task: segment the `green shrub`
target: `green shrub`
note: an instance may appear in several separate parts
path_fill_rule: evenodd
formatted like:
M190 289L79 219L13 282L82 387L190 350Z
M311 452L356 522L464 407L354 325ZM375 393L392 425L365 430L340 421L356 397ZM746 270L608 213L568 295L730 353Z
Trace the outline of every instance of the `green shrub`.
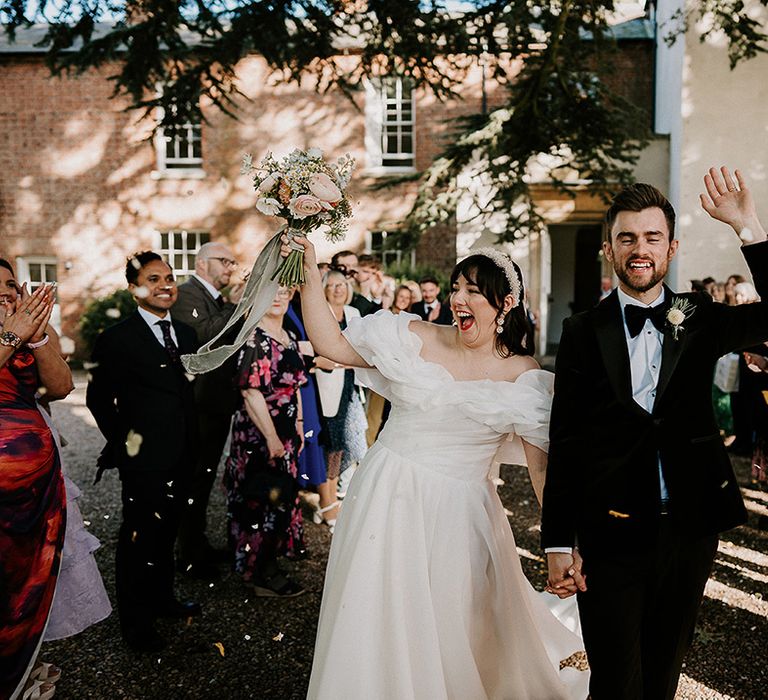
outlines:
M96 339L103 330L119 322L135 311L137 307L134 298L127 289L120 289L109 295L89 302L80 320L80 334L85 346L86 355L89 357L92 352Z

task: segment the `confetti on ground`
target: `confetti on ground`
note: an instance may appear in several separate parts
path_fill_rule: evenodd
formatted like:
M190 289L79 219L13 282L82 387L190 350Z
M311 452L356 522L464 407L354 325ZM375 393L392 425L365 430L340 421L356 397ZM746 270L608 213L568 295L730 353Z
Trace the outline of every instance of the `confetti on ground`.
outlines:
M218 650L221 656L224 657L225 655L224 645L220 642L217 642L213 644Z
M251 637L250 635L246 634L245 636L244 634L244 638L246 641L250 641Z
M279 632L274 638L273 636L273 641L281 642L283 640L284 636L285 635L281 632Z
M110 517L110 515L108 514L103 515L104 519L108 520Z
M83 520L83 524L86 526L89 526L91 523L91 521L89 520Z

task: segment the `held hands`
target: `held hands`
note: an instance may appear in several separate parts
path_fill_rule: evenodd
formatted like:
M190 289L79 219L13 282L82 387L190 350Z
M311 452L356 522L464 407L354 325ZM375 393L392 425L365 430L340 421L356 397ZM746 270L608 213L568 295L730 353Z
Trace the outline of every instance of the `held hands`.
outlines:
M731 226L738 235L745 228L750 228L754 241L766 240L766 234L758 219L753 197L740 171L736 170L734 179L724 165L719 171L711 167L704 178L704 182L707 194L700 194L701 207L713 218Z
M5 318L3 326L5 331L11 332L18 336L24 342L37 342L42 340L53 310L54 302L53 285L41 285L30 296L25 282L20 291L20 299L16 304L15 311L10 305L6 305Z
M562 599L570 597L578 591L587 591L586 578L581 572L584 563L576 547L571 554L553 552L547 553L548 571L548 579L546 591L555 595Z

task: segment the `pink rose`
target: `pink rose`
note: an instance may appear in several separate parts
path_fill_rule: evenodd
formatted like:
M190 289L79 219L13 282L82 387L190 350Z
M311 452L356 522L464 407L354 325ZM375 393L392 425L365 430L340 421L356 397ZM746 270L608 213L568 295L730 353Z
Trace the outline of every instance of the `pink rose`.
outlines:
M309 188L313 195L324 202L333 203L337 203L341 200L343 196L341 191L338 187L328 175L324 173L316 173L310 177L309 184Z
M315 196L303 194L291 199L289 203L289 209L294 218L303 219L309 216L313 216L323 211L323 207L319 199Z

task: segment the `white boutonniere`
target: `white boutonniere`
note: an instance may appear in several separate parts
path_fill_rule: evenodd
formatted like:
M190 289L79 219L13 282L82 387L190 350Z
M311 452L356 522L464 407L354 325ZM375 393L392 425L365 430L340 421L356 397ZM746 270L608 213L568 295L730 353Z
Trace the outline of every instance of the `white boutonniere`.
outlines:
M687 299L680 297L675 297L666 315L666 320L672 331L674 340L678 340L679 331L684 330L683 323L692 316L695 311L695 305Z

